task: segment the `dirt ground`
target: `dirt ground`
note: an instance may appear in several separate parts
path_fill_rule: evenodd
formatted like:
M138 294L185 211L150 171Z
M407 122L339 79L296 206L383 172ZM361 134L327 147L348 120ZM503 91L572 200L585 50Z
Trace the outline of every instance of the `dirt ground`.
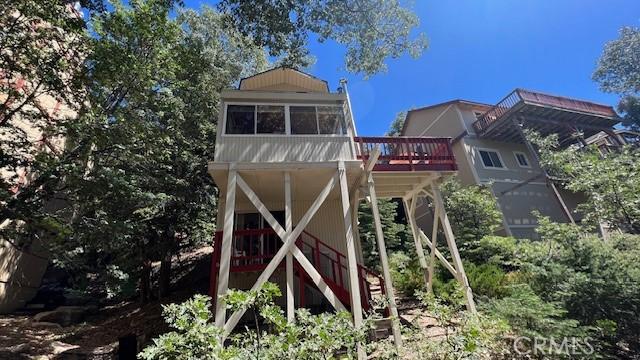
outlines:
M168 330L161 316L163 304L185 301L195 293L207 293L208 287L210 246L182 256L174 261L174 278L177 279L174 291L169 297L151 302L143 306L134 300L122 302L103 307L94 315L87 316L82 323L65 327L50 323L40 323L32 321L32 315L0 315L0 359L112 359L120 337L133 334L147 340Z

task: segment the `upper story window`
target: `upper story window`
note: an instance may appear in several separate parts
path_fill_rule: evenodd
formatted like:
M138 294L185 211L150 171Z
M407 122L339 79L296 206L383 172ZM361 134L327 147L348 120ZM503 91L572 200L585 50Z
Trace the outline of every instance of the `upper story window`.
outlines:
M227 134L255 134L255 106L233 105L229 105L227 108L226 131Z
M261 134L285 134L285 106L275 106L259 105L257 108L257 122L256 133Z
M478 151L481 157L484 167L489 168L499 168L503 170L504 166L500 156L497 151L483 149Z
M528 158L525 153L521 152L514 152L514 155L519 166L525 168L530 168L531 166L529 162Z
M225 134L275 134L314 135L347 135L343 106L285 105L227 105Z

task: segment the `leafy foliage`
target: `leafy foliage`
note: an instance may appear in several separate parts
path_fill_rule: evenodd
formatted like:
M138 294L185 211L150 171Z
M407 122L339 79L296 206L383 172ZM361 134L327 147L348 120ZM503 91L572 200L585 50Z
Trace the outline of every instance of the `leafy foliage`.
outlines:
M71 142L84 149L84 161L74 163L67 168L65 197L73 206L73 216L68 218L64 212L58 216L68 229L68 237L50 244L58 264L81 276L91 276L92 282L100 284L108 267L130 274L129 281L141 280L143 301L148 297L149 265L151 261L162 260L160 293L167 292L171 256L182 249L209 240L213 231L217 192L206 169L207 161L213 158L214 143L220 91L238 80L242 75L260 70L266 63L264 52L233 30L226 29L221 16L213 10L204 8L201 14L190 11L180 12L176 18L170 18L171 5L161 0L136 0L126 5L115 2L113 11L96 15L92 20L95 35L87 61L89 68L89 99L69 132Z
M593 79L599 83L602 91L620 94L621 98L618 108L624 115L625 122L629 125L636 128L640 128L640 107L638 95L640 92L640 28L634 27L623 27L620 31L620 37L606 44L602 55L598 62L597 68L593 75Z
M405 122L406 120L407 114L406 110L398 113L397 112L396 116L390 125L389 129L386 134L386 136L400 136Z
M621 151L610 153L603 157L594 147L559 149L556 136L542 138L534 133L527 134L538 146L541 152L540 163L545 168L554 176L560 179L565 187L571 191L584 193L587 197L587 201L579 205L578 210L585 215L585 220L593 225L597 224L601 221L627 232L640 234L640 167L640 149L625 146Z
M270 331L262 331L258 325L255 329L246 328L244 333L231 336L229 345L222 349L220 341L220 330L211 324L209 297L197 295L191 300L179 305L170 305L164 308L164 316L171 327L177 330L160 336L140 354L140 358L147 360L158 359L191 359L195 358L210 359L318 359L325 360L339 358L338 354L343 352L350 358L355 357L356 343L365 341L365 329L355 329L352 323L350 313L344 312L333 314L312 315L305 309L297 310L295 323L289 323L280 308L273 303L273 298L281 295L278 286L272 283L266 283L262 288L254 291L232 291L223 299L230 310L247 309L255 309L256 324L259 324L258 317L266 322Z
M72 120L74 112L79 108L83 93L81 80L83 55L87 49L83 20L67 2L53 0L33 1L24 0L13 2L4 2L0 10L0 23L3 29L0 35L0 139L0 187L0 222L4 224L0 229L0 238L23 250L28 250L34 240L40 240L48 236L48 232L57 230L45 212L60 186L59 163L65 160L63 149L64 124Z
M489 190L481 186L463 186L460 182L455 179L451 179L442 184L442 189L445 208L449 217L456 239L459 248L462 254L472 248L476 247L479 241L485 236L493 234L501 224L502 217L495 200Z
M421 34L413 40L410 35L411 30L419 24L419 18L409 10L401 6L399 1L368 0L364 1L353 0L343 1L306 1L298 0L285 2L266 0L255 1L233 0L224 0L219 3L219 8L230 16L228 25L237 27L243 35L251 37L257 45L268 47L271 56L285 55L285 60L281 64L296 67L309 66L307 45L310 32L316 34L318 41L324 42L330 39L346 47L345 64L348 71L356 73L362 73L368 76L386 69L385 59L399 57L406 53L414 57L418 57L427 46L425 37Z
M424 315L420 315L413 320L413 328L404 328L404 342L402 348L398 350L392 349L390 344L382 342L373 345L374 352L379 359L472 359L483 359L514 358L504 338L510 327L502 320L479 314L471 314L461 310L461 304L446 304L431 294L419 292L418 296L422 304L428 311L429 316L435 319L437 328L426 330L419 324L426 320Z
M378 199L378 208L381 220L385 244L388 251L391 252L403 247L404 240L407 238L406 229L404 224L399 223L397 210L398 204L397 200L387 199ZM371 205L368 203L361 203L358 209L359 232L362 243L363 253L365 264L372 267L377 267L380 262L379 253L377 244L375 227Z
M168 332L153 340L153 345L148 346L137 356L141 359L149 360L156 359L225 359L231 358L229 349L224 349L220 341L221 331L210 321L212 317L209 298L202 295L197 295L181 304L172 304L163 306L163 318L174 331Z

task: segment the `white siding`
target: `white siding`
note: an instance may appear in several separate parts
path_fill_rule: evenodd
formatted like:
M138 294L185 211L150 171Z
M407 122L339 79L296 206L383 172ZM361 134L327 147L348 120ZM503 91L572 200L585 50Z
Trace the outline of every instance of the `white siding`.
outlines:
M352 150L351 141L349 136L270 136L246 135L237 136L231 135L218 136L215 154L215 162L311 162L341 160L355 160L355 155Z

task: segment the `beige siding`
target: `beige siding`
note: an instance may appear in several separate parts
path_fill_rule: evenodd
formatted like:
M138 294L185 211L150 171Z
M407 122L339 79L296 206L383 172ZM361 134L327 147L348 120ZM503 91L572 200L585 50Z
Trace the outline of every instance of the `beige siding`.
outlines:
M256 90L273 89L275 85L281 90L294 91L327 92L327 83L304 73L290 69L278 68L241 80L240 90Z
M404 135L408 136L453 137L454 138L463 132L464 128L455 106L455 104L444 105L422 110L418 110L410 112Z
M471 147L472 163L476 170L481 182L486 182L494 180L507 181L524 181L541 174L541 170L538 164L534 162L534 158L529 152L524 144L498 142L489 140L474 138L466 138L465 143ZM484 168L478 149L494 150L498 152L505 168L500 169ZM515 157L515 152L520 152L525 153L532 168L519 167ZM539 181L545 181L541 177Z
M534 183L523 185L513 190L513 186L518 184L506 183L494 183L492 186L497 196L507 222L515 236L528 229L530 232L537 224L537 220L531 213L536 210L545 216L549 216L553 221L566 222L567 220L559 204L552 191L543 183Z
M352 150L352 144L350 136L258 136L244 135L240 136L228 135L223 135L218 138L215 154L215 162L293 162L297 161L310 162L338 160L354 160L355 156Z
M45 252L39 245L39 241L35 240L30 249L35 255L18 250L8 243L0 240L0 313L8 313L24 305L27 301L31 300L36 293L48 263Z

